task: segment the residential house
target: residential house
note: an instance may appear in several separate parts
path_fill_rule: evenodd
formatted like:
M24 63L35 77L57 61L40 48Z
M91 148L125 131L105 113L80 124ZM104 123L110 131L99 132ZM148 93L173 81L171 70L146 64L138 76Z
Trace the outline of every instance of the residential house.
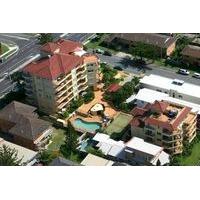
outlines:
M131 135L137 137L141 138L150 143L164 147L165 151L173 155L182 153L183 149L184 142L190 142L194 139L196 135L196 131L197 115L196 113L191 112L192 108L185 106L180 105L165 101L156 101L152 104L148 103L143 107L135 107L132 111L133 119L130 124L131 124Z
M17 157L20 161L21 159L20 165L32 166L33 165L37 162L37 154L39 153L34 151L23 147L7 141L2 138L0 138L0 147L1 149L4 145L12 149L15 149L17 153Z
M111 166L115 163L114 162L100 157L92 154L88 154L85 158L81 163L82 165L87 166Z
M50 166L81 166L79 164L72 161L64 158L62 157L58 157L54 159L53 160L49 165Z
M47 56L36 62L34 62L28 65L23 69L25 82L25 89L27 98L27 102L38 107L40 111L41 111L47 114L51 114L60 111L68 106L72 100L76 99L77 97L89 87L96 89L97 85L97 76L96 76L99 65L99 59L95 55L87 54L83 49L82 44L75 42L67 40L58 40L60 41L48 43L42 47L42 50Z
M38 115L35 113L36 109L35 107L31 106L15 101L13 101L2 109L0 112L0 130L2 133L2 137L3 137L10 141L14 143L33 150L37 150L44 146L52 132L52 128L50 124L47 122L38 118Z
M146 142L142 139L141 138L133 137L126 143L122 141L116 141L110 138L107 134L97 133L93 138L94 147L97 148L102 151L102 152L106 157L107 158L116 162L125 163L131 165L165 165L169 164L170 160L169 159L169 155L163 151L163 147L162 147L152 144Z

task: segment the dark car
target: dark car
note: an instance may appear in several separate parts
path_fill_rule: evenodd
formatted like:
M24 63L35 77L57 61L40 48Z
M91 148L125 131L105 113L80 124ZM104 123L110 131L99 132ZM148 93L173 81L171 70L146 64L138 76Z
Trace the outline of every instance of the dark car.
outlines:
M145 65L146 64L145 60L139 59L135 59L134 62L135 64L140 65Z
M112 53L109 51L104 51L104 55L108 56L112 56Z
M123 70L122 67L118 66L115 66L114 69L121 71Z

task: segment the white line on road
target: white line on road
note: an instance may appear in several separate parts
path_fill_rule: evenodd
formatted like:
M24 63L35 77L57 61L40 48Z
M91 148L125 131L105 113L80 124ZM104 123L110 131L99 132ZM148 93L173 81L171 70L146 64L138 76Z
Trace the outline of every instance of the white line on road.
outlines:
M2 35L7 37L14 38L22 40L26 40L29 41L30 39L18 36L13 35L1 34Z
M67 33L62 33L64 34L60 35L60 39L61 38L65 36L69 34Z

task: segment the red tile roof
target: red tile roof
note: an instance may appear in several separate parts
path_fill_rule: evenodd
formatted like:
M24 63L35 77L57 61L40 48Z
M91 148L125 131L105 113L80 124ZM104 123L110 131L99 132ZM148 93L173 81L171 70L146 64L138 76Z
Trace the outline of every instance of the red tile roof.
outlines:
M162 112L160 113L164 112L169 105L170 104L166 102L158 101L157 100L152 104L151 109L157 111L158 112Z
M73 41L69 40L65 40L61 39L56 42L50 42L44 45L41 50L52 54L58 53L62 53L66 54L73 53L73 52L81 50L83 47L84 46L80 43Z
M35 63L31 63L24 68L23 71L34 75L42 78L46 78L52 80L56 79L58 77L62 74L66 74L70 72L73 68L75 68L83 63L83 59L81 57L72 55L64 54L56 54L52 56L51 57L44 60L39 61Z
M121 87L119 84L115 83L111 84L107 89L108 92L114 92L118 91Z
M130 124L134 127L136 127L140 126L143 121L146 124L144 125L149 125L158 126L168 130L172 132L172 131L176 130L176 129L179 125L190 112L191 110L192 109L188 107L184 107L174 120L168 121L163 121L156 118L151 117L151 115L147 113L151 113L152 109L156 109L160 110L161 113L165 112L166 108L168 107L169 103L161 101L156 101L152 104L148 104L143 108L135 107L131 112L134 117Z

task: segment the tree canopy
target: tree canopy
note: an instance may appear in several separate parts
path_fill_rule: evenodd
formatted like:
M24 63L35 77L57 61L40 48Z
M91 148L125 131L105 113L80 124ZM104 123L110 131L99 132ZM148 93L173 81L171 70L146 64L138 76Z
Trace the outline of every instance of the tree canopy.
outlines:
M22 160L22 158L19 159L18 156L18 151L15 149L10 148L9 146L3 145L4 146L0 147L0 166L19 166Z
M41 45L48 43L48 42L52 42L53 41L53 37L51 33L41 33L41 35L39 39L40 39L40 44L43 44Z

